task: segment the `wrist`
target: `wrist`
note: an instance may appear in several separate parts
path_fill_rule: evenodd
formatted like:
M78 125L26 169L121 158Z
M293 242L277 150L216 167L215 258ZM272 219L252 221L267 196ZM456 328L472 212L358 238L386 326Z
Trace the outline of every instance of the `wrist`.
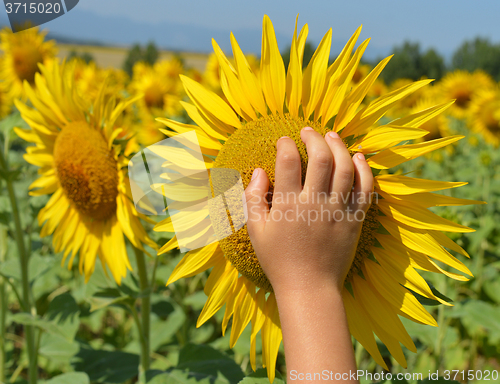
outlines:
M281 303L286 304L290 303L296 306L307 302L309 307L312 300L320 305L326 301L331 302L337 302L342 301L342 297L343 285L341 286L331 279L325 281L317 280L304 283L298 282L297 283L288 285L282 284L277 285L275 289L273 285L273 287L278 305Z

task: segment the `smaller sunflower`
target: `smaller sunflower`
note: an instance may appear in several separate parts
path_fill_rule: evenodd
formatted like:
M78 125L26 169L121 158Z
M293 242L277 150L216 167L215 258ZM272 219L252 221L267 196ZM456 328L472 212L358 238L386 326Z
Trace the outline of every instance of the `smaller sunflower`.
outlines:
M123 111L135 98L116 104L115 99L108 94L104 82L95 101L91 102L81 97L76 90L74 70L74 63L60 65L54 62L49 65L40 65L41 74L35 74L36 89L25 81L25 92L33 108L19 100L14 101L23 118L30 126L29 130L15 129L19 137L36 145L28 147L24 158L28 162L39 167L40 176L30 187L32 195L37 196L51 194L48 204L39 211L38 220L41 228L40 237L52 235L55 252L63 252L62 265L71 253L68 265L71 269L75 255L79 253L79 268L87 281L93 273L98 256L104 267L108 266L118 285L131 267L125 245L125 235L135 248L144 250L143 243L155 249L156 245L148 236L140 221L147 218L136 211L131 196L130 184L126 172L128 161L123 154L124 145L114 139L123 132L116 123Z
M483 136L486 141L492 144L497 148L500 144L500 88L481 91L471 103L469 120L472 129Z
M158 62L153 66L140 62L134 65L133 72L133 77L129 89L131 94L142 94L145 96L137 103L142 112L151 114L156 117L175 116L181 113L182 109L179 103L183 96L183 88L179 76L182 71L182 65L178 60L174 59L169 61L164 61Z
M99 94L103 82L106 81L107 83L106 91L108 95L119 97L125 87L125 84L128 80L128 75L123 70L109 69L104 69L100 68L92 61L88 63L78 58L72 59L75 63L75 72L74 70L76 88L81 96L89 100L95 100Z
M26 81L32 85L34 84L35 75L39 72L38 64L45 64L54 59L57 51L53 40L49 41L45 41L45 36L47 32L39 32L38 28L31 28L15 33L8 28L4 28L0 33L0 47L3 52L4 57L0 64L0 77L3 82L3 87L8 90L10 98L26 97L23 91L23 82Z
M446 75L441 81L439 85L439 90L442 98L445 100L456 99L454 105L450 108L449 113L454 117L459 118L464 118L468 115L472 100L481 90L493 88L493 81L488 75L481 71L477 71L473 73L465 72L467 71L458 70Z

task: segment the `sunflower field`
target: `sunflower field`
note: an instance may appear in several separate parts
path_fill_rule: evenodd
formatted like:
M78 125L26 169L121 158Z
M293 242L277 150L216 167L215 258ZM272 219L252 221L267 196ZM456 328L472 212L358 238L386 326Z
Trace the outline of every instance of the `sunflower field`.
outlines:
M500 83L485 72L458 70L446 73L440 80L399 78L386 85L380 76L391 57L369 66L361 59L369 40L358 42L360 27L337 56L331 55L332 31L326 33L306 66L303 61L309 26L295 27L285 65L270 18L263 18L262 56L245 55L231 33L232 53L224 53L215 41L204 72L185 66L181 58L133 64L131 75L124 70L102 67L76 56L62 60L57 58L58 45L35 27L15 34L5 28L0 34L0 383L86 384L91 383L190 383L235 384L284 383L287 375L278 311L272 287L260 266L244 225L228 237L181 252L183 234L202 243L208 230L209 210L180 211L172 217L165 212L148 213L134 202L128 161L149 147L179 174L190 168L190 148L161 148L155 143L194 131L202 154L202 169L236 168L246 188L254 169L261 166L274 182L275 142L284 134L296 140L305 167L308 163L299 130L308 125L322 134L336 130L351 153L363 152L372 170L379 199L369 209L343 294L358 369L366 373L360 383L500 383ZM194 190L182 190L168 197L177 206L198 201Z

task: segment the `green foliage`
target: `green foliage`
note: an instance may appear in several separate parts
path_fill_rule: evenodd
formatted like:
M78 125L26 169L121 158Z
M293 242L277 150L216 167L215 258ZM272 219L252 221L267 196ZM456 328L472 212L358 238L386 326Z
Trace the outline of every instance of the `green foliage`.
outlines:
M479 69L483 70L489 74L498 81L500 81L500 43L493 44L486 38L477 37L477 38L471 41L465 41L456 51L453 56L452 61L453 69L460 69L472 72Z
M91 62L95 62L95 60L93 56L88 52L77 52L76 50L72 50L67 56L68 60L74 59L75 58L83 60L84 62L88 64Z
M405 78L414 80L418 80L423 77L439 80L443 75L445 71L445 66L443 57L432 48L422 53L419 43L414 43L406 41L401 45L393 48L393 56L380 76L386 84L390 84L395 80L401 78Z
M133 73L133 66L138 62L144 62L153 65L157 60L159 56L159 52L154 42L149 42L145 48L138 44L134 44L130 49L125 60L123 66L123 68L131 77Z

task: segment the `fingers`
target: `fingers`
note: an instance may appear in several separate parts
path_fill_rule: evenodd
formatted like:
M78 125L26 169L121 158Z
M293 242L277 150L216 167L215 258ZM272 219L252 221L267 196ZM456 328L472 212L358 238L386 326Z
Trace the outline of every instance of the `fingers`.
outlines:
M367 211L371 203L371 201L374 183L373 175L371 169L365 159L364 154L359 153L354 155L352 159L354 165L355 179L356 181L354 186L352 199L350 199L352 210L360 210Z
M299 194L302 188L301 179L301 159L295 143L291 138L284 136L277 141L277 155L275 169L275 194L282 194L284 197L288 192Z
M332 152L322 135L309 127L307 127L301 130L301 139L306 145L308 156L308 164L304 187L304 191L308 193L312 192L314 193L325 192L329 194L332 174L333 160Z
M351 191L354 178L354 165L348 150L342 140L336 132L328 132L325 138L326 142L330 148L334 158L333 175L331 179L330 192L339 194L341 199L346 199Z
M247 219L247 228L250 236L254 236L251 234L259 233L263 228L269 211L269 207L267 202L266 195L269 189L269 180L265 170L258 168L253 171L252 179L245 191L245 215Z

